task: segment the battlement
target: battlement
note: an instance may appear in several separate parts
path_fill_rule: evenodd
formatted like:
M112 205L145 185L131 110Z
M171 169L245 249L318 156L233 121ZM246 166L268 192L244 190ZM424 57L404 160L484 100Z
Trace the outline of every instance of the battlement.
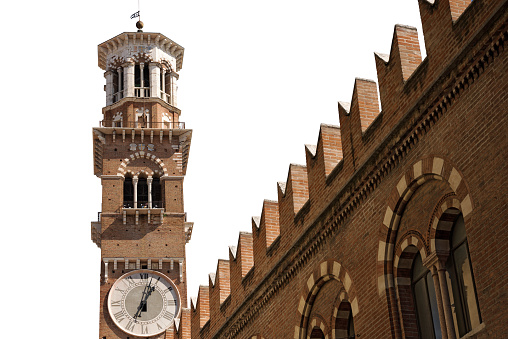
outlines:
M427 55L422 61L417 31L413 26L396 25L389 54L374 53L374 61L376 65L378 81L357 78L354 83L351 101L338 103L339 126L321 124L316 145L305 145L306 165L290 164L286 181L277 183L278 201L263 201L261 216L252 218L252 233L240 233L237 246L230 247L229 260L219 260L216 273L210 275L209 290L200 286L197 302L192 307L192 338L232 338L237 336L248 321L257 314L276 290L283 287L301 265L319 249L320 239L340 228L338 223L325 227L323 219L330 214L336 215L338 220L346 220L368 193L373 190L389 168L393 166L398 156L405 153L444 115L456 96L470 86L493 57L502 51L507 36L506 25L495 19L506 15L506 2L501 0L486 1L444 0L418 0L419 4Z

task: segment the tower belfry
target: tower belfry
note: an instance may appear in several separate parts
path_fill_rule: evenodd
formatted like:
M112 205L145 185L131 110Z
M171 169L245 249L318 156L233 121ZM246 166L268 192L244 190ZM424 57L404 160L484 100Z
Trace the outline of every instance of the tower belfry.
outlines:
M174 322L178 322L187 305L186 265L185 246L191 237L193 224L187 221L183 200L183 183L186 172L192 133L180 119L181 112L177 107L177 88L178 72L182 66L184 51L182 47L162 34L141 31L142 23L138 21L138 31L122 33L98 45L98 65L105 73L106 106L102 110L103 117L98 127L93 128L93 150L94 174L102 180L102 205L98 221L92 223L92 239L101 250L100 313L100 337L105 339L137 337L164 338Z

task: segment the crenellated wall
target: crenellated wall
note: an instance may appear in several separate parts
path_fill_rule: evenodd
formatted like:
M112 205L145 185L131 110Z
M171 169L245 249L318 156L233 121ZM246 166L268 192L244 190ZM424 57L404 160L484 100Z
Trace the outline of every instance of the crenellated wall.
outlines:
M437 221L447 208L454 208L464 215L476 282L478 301L483 321L469 336L483 339L507 330L508 318L497 304L507 300L502 268L508 268L501 258L506 254L506 221L498 218L489 223L489 216L506 210L506 181L508 83L506 79L508 63L504 46L507 36L507 2L503 0L419 0L427 57L422 61L417 32L413 27L396 24L389 55L374 53L378 80L355 79L351 101L337 103L340 127L324 124L320 126L317 145L305 145L306 165L290 164L286 181L277 183L278 201L263 201L261 216L252 218L252 233L241 232L236 246L230 246L229 260L219 260L215 273L210 274L209 287L200 286L198 296L191 305L192 338L312 338L320 330L328 338L339 338L345 333L344 314L353 314L356 333L363 338L414 338L415 328L404 323L406 307L395 289L404 279L394 280L394 256L401 256L407 246L413 245L427 257L436 251ZM442 327L449 329L448 338L452 338L451 325L443 320ZM498 248L487 245L498 240Z

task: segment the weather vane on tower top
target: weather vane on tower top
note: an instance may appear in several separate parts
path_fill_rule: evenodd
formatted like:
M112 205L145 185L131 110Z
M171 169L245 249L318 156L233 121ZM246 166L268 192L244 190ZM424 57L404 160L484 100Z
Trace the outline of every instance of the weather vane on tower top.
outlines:
M141 21L140 12L140 1L138 0L138 11L133 14L132 14L130 18L132 19L137 17L138 19L138 21L136 23L136 27L138 28L138 32L142 32L142 29L144 26L143 22Z

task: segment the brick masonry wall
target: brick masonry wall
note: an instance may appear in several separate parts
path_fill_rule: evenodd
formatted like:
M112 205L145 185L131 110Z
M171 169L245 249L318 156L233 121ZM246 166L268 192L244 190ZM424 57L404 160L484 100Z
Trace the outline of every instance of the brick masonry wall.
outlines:
M142 136L139 130L132 139L131 129L126 129L125 139L119 127L117 135L106 134L103 147L102 178L101 251L101 258L185 258L185 246L186 242L183 194L182 152L179 137L174 135L170 138L166 129L162 142L158 133L151 135L148 131ZM122 212L123 202L123 186L125 174L135 175L144 171L145 176L153 174L161 179L161 192L165 205L164 215L161 223L160 213L151 215L150 223L146 214L140 214L137 225L135 221L135 215L129 214L124 225ZM128 335L117 328L110 318L107 306L107 295L111 287L119 277L128 272L123 261L119 263L115 271L111 261L108 268L108 281L104 283L105 265L101 263L100 336L110 339L120 338L125 339ZM179 264L176 260L172 269L169 262L164 262L160 271L170 278L178 288L181 297L182 307L187 307L186 262L183 263L183 279L180 281ZM179 338L190 338L190 318L181 324L185 327L184 332L175 332ZM153 151L147 148L149 144L153 145ZM162 334L156 338L163 339L166 335ZM132 144L136 144L136 150L132 149ZM145 149L141 150L139 145L143 145ZM131 106L121 108L128 110ZM149 152L150 158L145 157ZM141 156L132 158L136 154Z
M339 106L341 134L321 131L317 149L307 151L307 172L309 201L299 204L293 217L289 218L293 201L290 175L284 192L279 191L280 235L262 257L264 250L254 234L254 267L245 277L241 277L242 286L237 288L239 269L231 270L232 300L241 295L244 303L223 304L220 309L229 316L211 320L213 329L201 324L194 326L194 321L203 321L194 316L192 338L304 338L317 326L330 338L337 335L335 310L343 299L350 302L356 333L363 338L414 338L415 324L400 320L399 309L412 311L410 296L403 290L392 299L394 266L398 264L403 247L411 245L429 256L438 236L432 225L442 206L452 207L463 212L480 310L483 324L472 338L501 338L507 330L508 317L502 309L506 303L507 241L506 229L507 129L506 107L508 103L507 56L504 45L507 37L507 1L475 1L470 5L458 0L436 0L434 5L422 0L420 6L428 57L418 65L414 54L408 53L407 41L415 37L407 27L396 27L391 55L385 59L376 57L382 111L373 122L373 96L366 81L357 80L352 104ZM322 148L329 147L330 134L341 139L340 157L335 168L325 173L327 157ZM286 236L285 229L293 231Z

